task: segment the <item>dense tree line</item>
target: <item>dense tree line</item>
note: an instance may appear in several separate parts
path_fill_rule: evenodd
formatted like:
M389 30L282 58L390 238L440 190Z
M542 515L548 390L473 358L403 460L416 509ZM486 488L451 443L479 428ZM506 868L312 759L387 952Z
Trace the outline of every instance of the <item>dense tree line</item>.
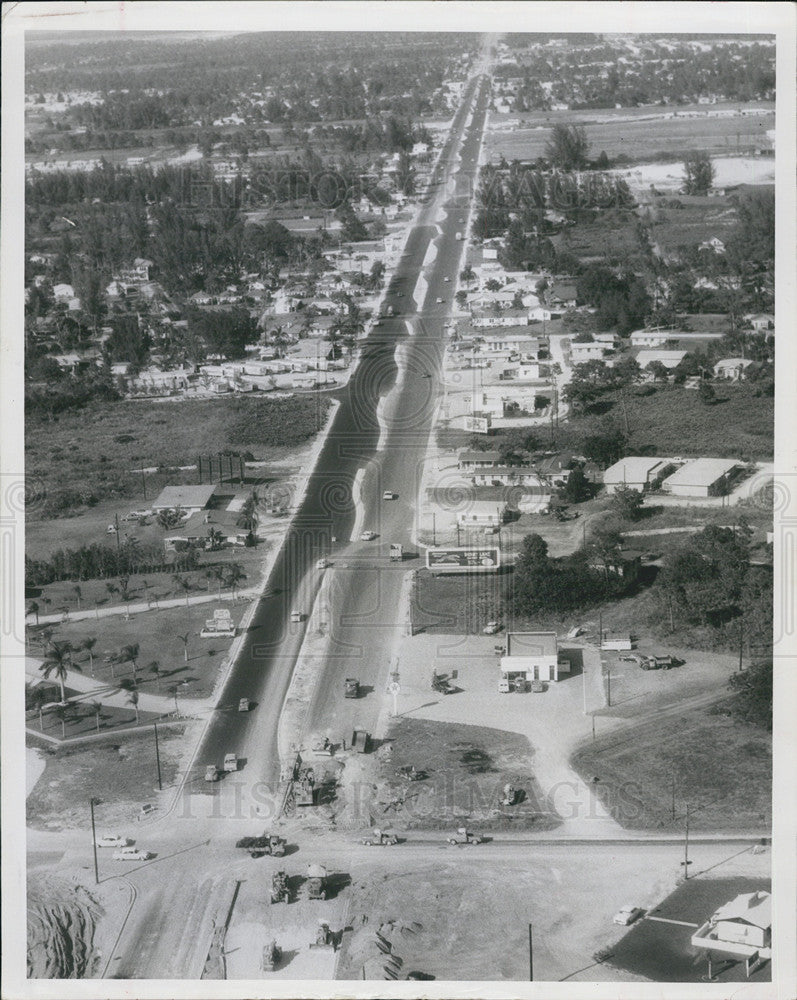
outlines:
M118 548L98 543L84 545L76 549L57 549L48 559L38 560L25 557L25 587L38 587L64 580L108 579L117 576L142 572L156 572L171 568L172 564L165 561L162 543L141 543L133 539L135 544L127 543Z

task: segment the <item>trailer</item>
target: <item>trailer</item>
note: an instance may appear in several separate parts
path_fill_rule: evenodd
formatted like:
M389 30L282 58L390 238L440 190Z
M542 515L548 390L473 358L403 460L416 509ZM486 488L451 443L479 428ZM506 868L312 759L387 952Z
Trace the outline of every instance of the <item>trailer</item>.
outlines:
M264 832L261 836L243 837L236 842L236 848L248 851L252 858L259 858L263 856L285 856L286 840L278 836Z
M364 730L354 730L351 742L351 747L355 752L362 753L367 753L370 745L370 734Z

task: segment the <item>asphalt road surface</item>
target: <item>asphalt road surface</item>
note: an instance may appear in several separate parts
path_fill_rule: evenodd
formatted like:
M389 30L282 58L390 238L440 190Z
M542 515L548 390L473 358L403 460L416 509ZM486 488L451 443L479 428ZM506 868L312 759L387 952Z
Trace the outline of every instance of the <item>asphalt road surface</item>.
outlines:
M313 706L311 724L325 727L350 724L356 714L366 729L375 722L379 707L377 694L344 705L343 678L356 675L365 689L381 693L389 668L384 653L386 630L395 627L402 574L388 561L390 542L401 542L408 551L405 569L412 566L413 503L440 385L439 376L445 340L444 324L451 307L462 247L456 233L463 232L472 194L489 93L485 77L470 81L440 158L436 183L411 232L384 301L396 314L374 329L363 345L360 364L345 389L335 394L341 402L301 503L274 566L269 590L258 604L240 654L206 732L185 787L185 794L206 794L213 789L202 780L206 763L221 764L226 753L235 751L242 760L244 782L276 784L279 776L277 724L307 621L291 622L291 612L309 613L321 578L316 562L323 555L333 562L333 635L338 653L328 660ZM412 298L432 241L438 253L425 270L427 289L420 310ZM361 471L363 512L358 522L353 490L357 473ZM356 524L379 535L371 542L350 541ZM237 704L244 696L254 703L250 713L238 713ZM389 489L398 493L398 500L382 501L382 492ZM438 226L433 220L443 205L446 213ZM477 108L466 129L474 96ZM385 408L381 421L377 409L387 396ZM403 373L399 380L398 352Z

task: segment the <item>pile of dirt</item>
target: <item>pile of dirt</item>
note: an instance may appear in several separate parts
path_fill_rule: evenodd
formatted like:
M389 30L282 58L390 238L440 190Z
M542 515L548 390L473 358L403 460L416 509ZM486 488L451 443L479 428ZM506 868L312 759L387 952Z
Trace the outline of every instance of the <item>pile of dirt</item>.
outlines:
M93 978L99 971L100 955L96 952L94 937L98 922L104 911L94 898L82 887L52 876L31 875L28 879L27 943L27 973L29 978L74 979Z
M351 966L360 970L361 977L370 980L396 980L405 978L403 959L396 950L401 944L401 937L406 938L416 935L423 930L423 925L416 921L406 924L396 920L389 920L379 924L369 924L368 917L364 914L361 919L361 927L355 931L349 943L347 959Z

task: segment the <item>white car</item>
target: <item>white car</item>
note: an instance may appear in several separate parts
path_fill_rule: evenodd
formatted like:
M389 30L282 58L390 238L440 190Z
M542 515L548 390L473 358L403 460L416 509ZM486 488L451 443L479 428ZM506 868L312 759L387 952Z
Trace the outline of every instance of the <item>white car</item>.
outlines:
M640 908L629 904L621 908L613 917L613 923L620 925L627 926L635 922L645 912Z
M106 528L106 533L110 534L114 534L117 533L117 528L113 525L108 525L107 530Z
M96 838L95 844L99 848L109 848L111 847L122 848L130 846L133 842L131 839L117 835L107 835Z
M237 772L238 768L238 761L236 753L229 753L225 755L223 769L226 772Z
M114 852L113 856L113 860L120 861L144 861L149 860L154 857L153 853L139 848L127 847Z
M317 559L316 566L317 569L324 569L331 565L330 564L329 560L324 557Z
M440 297L437 297L436 299L436 303L438 304L442 304L444 300Z
M498 633L502 628L501 622L497 621L489 621L483 630L483 634L490 635Z
M450 282L450 278L449 276L445 276L443 281L447 283Z
M394 492L386 489L383 493L383 500L394 500L398 498L398 494Z
M360 536L360 541L371 541L377 537L376 533L372 531L363 531Z

